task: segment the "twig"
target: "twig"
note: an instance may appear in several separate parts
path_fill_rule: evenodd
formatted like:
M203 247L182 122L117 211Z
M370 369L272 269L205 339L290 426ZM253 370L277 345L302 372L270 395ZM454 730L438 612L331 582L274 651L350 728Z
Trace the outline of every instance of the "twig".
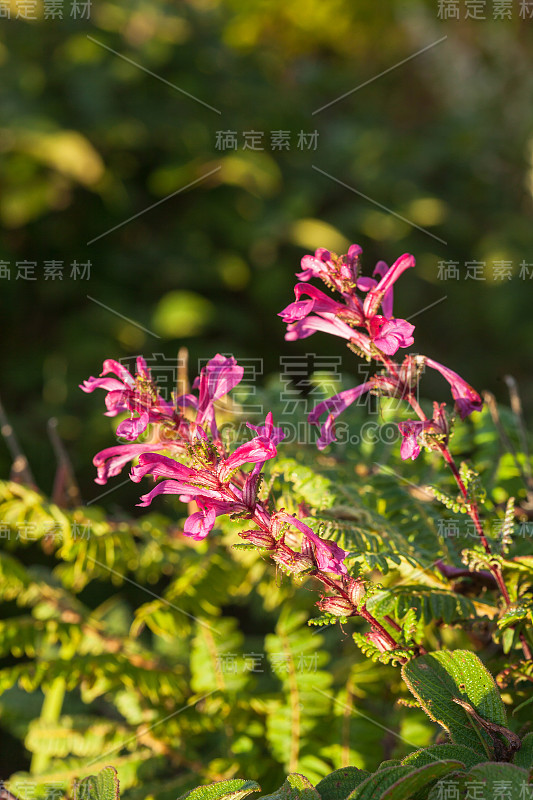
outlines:
M189 352L187 347L180 347L178 352L177 369L177 396L188 394L190 391L190 386L188 374L189 358Z
M527 438L527 433L523 416L522 405L517 383L513 376L507 375L503 377L507 385L509 392L511 404L511 408L517 420L521 447L525 457L525 470L528 478L527 484L529 491L533 490L533 478L530 461L530 456Z
M56 418L49 418L47 426L48 433L58 464L57 470L55 476L52 497L53 502L63 507L69 507L82 505L82 498L75 477L70 459L57 431L58 422Z
M11 479L17 482L25 484L34 489L38 489L27 459L20 446L14 431L8 419L0 399L0 431L4 438L13 460L11 474Z

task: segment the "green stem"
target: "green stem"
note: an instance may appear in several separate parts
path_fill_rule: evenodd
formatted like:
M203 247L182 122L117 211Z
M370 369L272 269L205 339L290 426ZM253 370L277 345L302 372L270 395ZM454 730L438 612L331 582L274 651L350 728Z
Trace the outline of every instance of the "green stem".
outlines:
M62 709L66 688L66 681L64 677L58 676L48 688L44 690L44 701L41 709L40 720L45 723L53 723L58 722ZM46 769L50 761L50 757L47 753L41 752L37 752L32 755L30 770L32 774L42 774Z

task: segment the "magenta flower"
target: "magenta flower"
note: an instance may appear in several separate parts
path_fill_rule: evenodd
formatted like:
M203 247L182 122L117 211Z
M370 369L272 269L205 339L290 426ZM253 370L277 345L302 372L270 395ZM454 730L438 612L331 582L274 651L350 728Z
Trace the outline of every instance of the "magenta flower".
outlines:
M113 373L117 378L96 378L92 377L80 384L80 388L88 394L98 388L103 388L107 393L105 400L106 408L105 416L114 416L125 411L130 411L130 418L121 422L117 428L117 435L132 441L145 431L149 423L172 419L174 408L158 394L144 359L140 355L135 362L137 371L135 377L120 363L112 359L105 360L103 365L102 376Z
M384 316L388 318L392 317L393 299L393 290L392 287L385 293L382 303L382 308ZM374 288L378 285L379 281L373 277L369 277L361 276L357 281L357 288L366 292ZM389 269L388 265L383 261L378 261L374 269L373 274L383 278Z
M234 472L245 464L257 462L261 464L277 455L277 448L273 441L262 437L257 437L238 447L229 458L222 460L218 468L218 476L221 482L226 482L230 480Z
M348 253L340 258L322 247L316 250L314 256L306 255L301 259L302 272L295 274L301 281L308 281L313 277L320 278L329 286L343 292L356 284L358 269L358 260L362 250L359 245L350 245Z
M268 412L265 419L265 426L256 426L250 423L246 423L248 428L255 431L260 438L266 439L276 445L280 443L285 437L282 427L275 427L273 424L273 417L272 412Z
M433 418L428 420L409 420L398 423L398 427L403 439L400 452L402 460L410 459L415 460L421 452L421 445L431 445L431 436L427 439L426 434L437 434L441 437L447 437L449 431L446 416L444 411L445 405L434 402L434 411Z
M405 320L392 318L393 284L407 268L414 266L414 258L406 254L398 259L390 268L383 262L378 262L373 272L381 279L358 277L358 263L362 248L353 244L346 255L340 257L323 249L317 250L314 256L305 256L302 260L303 271L296 276L307 282L312 277L320 277L327 286L338 291L342 296L342 302L333 299L315 287L301 282L295 286L296 300L279 313L287 325L286 341L306 338L318 330L346 339L369 358L376 356L376 348L386 355L394 355L400 347L409 347L414 341L412 334L415 327ZM368 292L363 302L357 295L356 288ZM358 327L365 327L370 337L353 329ZM381 304L384 316L376 315Z
M137 483L149 473L155 478L163 477L178 481L184 484L192 484L199 494L201 486L203 491L207 489L219 490L219 482L212 474L210 470L204 469L194 469L164 455L155 453L148 453L140 455L138 464L132 467L130 475L131 480Z
M318 425L318 421L322 414L327 413L328 415L320 430L320 436L317 442L318 449L322 450L329 444L336 440L334 424L337 417L349 406L374 386L374 380L370 380L352 389L345 390L335 395L320 403L312 410L308 416L308 423Z
M197 541L203 540L210 532L213 528L215 523L216 517L236 511L236 503L213 500L206 501L204 498L196 498L196 502L200 510L190 515L185 522L184 527L184 534Z
M285 338L288 341L306 338L318 331L322 331L349 340L355 335L355 331L348 325L340 320L338 320L334 314L324 312L323 314L310 316L298 321L289 324Z
M361 303L357 297L349 298L352 302L348 305L336 301L314 286L300 283L294 287L296 301L288 306L278 314L285 322L289 323L304 319L312 312L317 313L342 314L345 321L349 320L353 325L359 325L363 323L364 319ZM310 300L301 300L301 295L308 295Z
M200 375L194 380L193 389L198 389L198 398L191 394L185 395L178 398L178 406L192 406L197 412L196 421L197 425L207 425L215 441L219 438L214 409L214 403L226 395L241 381L244 371L243 367L239 366L234 358L216 354L201 371Z
M171 442L158 441L160 442L130 444L118 445L107 448L97 453L93 459L93 463L97 470L97 476L95 479L96 484L104 485L110 477L114 477L120 473L125 465L142 454L152 453L158 450L175 450L179 452L183 449L181 445Z
M465 381L456 373L438 362L431 359L427 358L425 362L428 366L440 372L450 385L452 395L455 401L456 407L462 419L474 411L481 411L483 405L483 401L479 394Z
M386 317L376 315L370 320L369 325L370 336L372 341L381 351L387 355L394 355L400 347L403 348L411 346L414 342L412 334L414 330L414 326L405 320L392 318L388 319Z
M135 380L126 368L118 362L111 359L104 360L101 376L107 375L110 373L116 374L117 378L105 377L95 378L91 377L78 386L86 393L92 393L95 389L100 388L104 389L108 394L106 395L105 402L107 409L105 416L116 416L117 414L128 410L127 400L134 392ZM142 368L142 362L138 359L137 366Z
M417 420L409 420L398 424L399 431L404 438L401 445L401 456L402 460L406 460L410 458L414 461L418 456L421 449L419 442L420 439L425 432L433 428L433 424L432 420L423 421Z
M347 552L343 550L333 541L324 540L315 533L309 526L293 517L284 511L280 511L275 515L278 519L288 523L296 527L304 534L305 540L302 546L302 554L307 555L312 553L314 557L318 569L328 572L339 574L347 574L347 568L343 561L347 554ZM310 544L310 552L307 551Z
M409 254L404 254L394 262L381 279L378 284L369 291L364 301L364 312L367 319L371 319L376 313L379 307L386 298L386 310L392 312L392 295L390 294L393 285L403 272L407 269L415 266L415 260L413 256ZM386 312L384 316L388 316Z
M232 476L246 463L262 463L278 454L274 440L280 436L280 429L273 426L272 417L267 415L265 428L270 438L259 436L240 446L227 459L214 455L215 461L208 467L199 469L187 466L163 455L150 453L140 455L139 463L132 468L130 478L137 483L147 474L166 479L159 483L148 493L142 496L139 505L148 506L156 496L163 494L177 494L183 502L195 500L201 509L190 516L184 531L195 538L204 538L213 527L216 516L227 513L247 513L255 508L255 503L250 501L250 491L243 498L243 490L231 483Z
M255 431L257 433L259 438L265 439L275 446L277 446L285 437L282 427L275 427L273 424L273 417L272 412L268 412L265 419L265 426L256 426L250 423L246 423L248 428ZM256 476L260 471L267 459L263 461L258 461L256 462L251 474Z

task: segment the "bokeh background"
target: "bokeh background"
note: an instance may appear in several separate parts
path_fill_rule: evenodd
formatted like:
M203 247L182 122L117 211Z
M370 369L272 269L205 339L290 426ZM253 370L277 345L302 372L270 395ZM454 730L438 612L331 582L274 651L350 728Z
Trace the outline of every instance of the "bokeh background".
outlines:
M457 4L459 19L447 19L452 3L349 0L211 0L116 2L97 0L90 7L64 0L61 19L51 17L51 0L2 2L1 224L3 364L2 399L42 489L51 488L51 449L44 443L46 420L55 415L87 500L93 495L91 454L109 442L109 422L101 416L101 398L83 396L76 386L85 376L98 374L104 357L123 358L141 352L174 358L180 346L188 346L192 364L217 352L264 359L262 381L279 371L279 354L342 353L343 344L323 336L288 345L277 312L292 300L293 277L302 255L321 245L342 252L353 240L365 247L364 266L369 273L379 257L390 262L406 250L415 253L419 267L404 277L397 291L396 314L405 318L442 299L417 318L416 348L452 366L480 389L489 389L506 401L502 376L510 371L519 381L527 409L533 402L530 362L532 277L533 266L532 191L533 126L532 9L523 3L507 3L512 18L498 18L497 3L484 3L485 20L468 18L464 0ZM272 150L269 135L278 129L290 133L290 149ZM262 152L244 148L244 131L264 132ZM236 132L237 150L217 148L219 130ZM63 280L45 279L45 261L64 262ZM16 262L35 262L35 281L18 278ZM298 148L299 132L318 132L315 149ZM467 261L484 263L484 281L467 278ZM91 263L90 277L72 276L72 262ZM457 262L458 275L445 279L439 262ZM495 265L511 264L512 278L498 279ZM313 112L369 80L366 85L318 113ZM10 465L6 449L0 453L4 475ZM16 18L24 5L36 19ZM389 68L428 47L393 70Z

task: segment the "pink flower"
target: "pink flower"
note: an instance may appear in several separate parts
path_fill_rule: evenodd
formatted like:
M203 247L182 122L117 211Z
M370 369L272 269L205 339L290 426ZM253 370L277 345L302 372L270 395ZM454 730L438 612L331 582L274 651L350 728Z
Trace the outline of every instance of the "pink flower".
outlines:
M322 278L322 276L327 276L328 270L332 267L331 252L323 248L319 248L315 252L314 256L306 255L301 259L302 272L296 273L296 277L303 281L307 281L314 277Z
M268 412L266 417L264 426L256 426L250 423L246 423L248 428L252 429L258 434L259 438L265 439L275 446L277 446L285 437L282 427L275 427L273 424L273 417L272 412ZM256 462L251 474L255 476L259 473L266 460Z
M367 319L371 319L376 313L380 305L385 301L386 309L384 308L385 317L389 315L386 312L392 312L392 297L390 294L393 285L403 272L407 269L415 266L415 260L413 256L409 254L404 254L394 262L394 264L387 271L376 286L369 291L364 301L364 312ZM383 271L381 266L379 271ZM385 262L378 262L381 264Z
M387 318L376 315L370 321L369 325L370 337L373 342L381 351L387 355L394 355L400 347L403 348L411 346L414 342L412 334L415 327L403 319Z
M93 463L97 469L97 477L94 481L99 484L104 485L110 477L114 477L120 473L125 465L142 454L151 453L158 450L171 450L175 448L179 451L181 447L171 442L157 442L154 443L118 445L104 449L96 454L93 459Z
M318 331L322 331L349 340L355 335L355 331L348 325L335 317L335 315L330 313L321 313L323 314L310 316L288 325L287 332L285 338L288 341L306 338Z
M247 427L257 433L259 437L269 440L275 445L279 444L285 437L282 427L275 427L273 424L273 417L272 412L268 412L265 419L265 426L256 426L250 423L246 423Z
M216 517L236 511L234 503L212 500L207 501L202 498L197 498L196 501L200 511L195 512L188 517L184 525L184 534L197 541L203 540L210 532L213 528L215 523Z
M448 424L444 410L445 404L439 404L434 401L434 411L433 418L429 420L411 420L400 422L398 425L399 431L404 438L401 447L401 458L404 460L410 459L415 460L420 453L421 448L420 444L431 445L431 437L426 438L426 434L438 434L442 437L447 437L448 433Z
M261 464L277 455L277 449L273 441L262 437L257 437L238 447L229 458L222 460L218 468L218 478L223 482L230 480L233 473L246 463L253 463L258 462Z
M88 394L98 388L103 388L107 393L105 400L107 410L104 415L114 416L125 411L130 411L130 419L122 421L117 428L118 435L132 442L142 434L151 422L161 422L165 418L172 419L174 411L172 405L162 398L158 393L152 381L149 370L144 359L140 355L135 362L137 371L135 377L120 363L112 359L105 360L103 364L102 376L113 373L117 378L96 378L92 377L80 384L80 388Z
M452 395L455 401L456 407L462 419L474 411L481 411L483 404L482 399L478 393L456 373L438 362L428 358L425 362L428 366L440 372L450 385Z
M393 291L392 286L385 294L381 303L384 316L388 318L392 317L393 299ZM379 282L377 279L363 276L357 280L357 288L366 292L376 287ZM386 274L389 268L385 261L378 261L375 268L374 267L373 275L378 275L381 279Z
M325 312L333 315L343 314L344 318L350 317L351 324L360 325L364 320L361 304L355 294L350 306L336 301L314 286L300 283L294 287L296 301L288 306L279 314L285 322L290 323L303 319L312 312L317 313ZM301 300L301 295L308 295L310 300Z
M155 453L140 454L139 463L132 468L130 476L134 482L138 482L147 474L166 479L159 483L148 493L142 496L139 505L148 506L157 495L164 494L178 494L184 502L195 500L201 509L190 516L184 531L195 538L204 538L212 527L216 516L226 513L248 513L256 510L259 518L264 520L264 509L255 503L255 492L251 482L244 481L244 490L230 483L235 472L245 464L252 463L261 465L267 460L275 456L277 452L275 441L283 436L281 429L274 427L271 414L266 417L264 429L267 435L256 437L237 448L228 458L222 458L214 452L210 466L200 469L187 466L163 455ZM248 478L257 480L258 470L254 469ZM204 443L206 433L199 429L203 434L197 444Z
M419 440L423 433L433 427L433 422L430 420L425 421L413 420L398 423L399 430L403 438L401 449L401 456L402 460L406 460L410 458L415 461L421 451Z
M342 563L347 553L343 550L333 541L324 540L316 534L309 526L293 517L284 511L281 511L276 514L277 520L282 520L299 529L304 534L306 541L312 545L311 549L314 556L317 567L321 570L338 574L347 574L346 564ZM304 551L305 547L302 547L303 554L308 555Z
M365 393L369 391L374 385L374 381L370 380L352 389L345 390L334 396L318 404L310 413L308 417L308 423L318 425L318 420L323 413L328 413L327 419L321 428L319 439L317 441L317 447L321 450L335 440L335 436L334 423L337 417L349 406Z
M353 329L347 324L331 313L324 312L316 315L311 315L306 318L288 325L285 337L286 341L292 341L309 337L318 331L331 334L347 340L368 356L372 353L369 337Z
M182 482L194 482L196 486L200 485L208 488L217 489L219 485L218 481L212 476L210 471L194 469L164 455L155 453L147 453L140 456L138 464L132 468L130 476L131 480L137 483L148 474L152 475L156 478L161 477L168 478Z
M185 406L193 406L197 411L196 421L198 425L207 425L214 439L218 439L218 431L215 418L214 403L226 395L241 381L244 371L243 367L239 366L234 358L216 354L201 371L200 375L194 381L193 388L198 389L199 395L197 400L192 394L178 398L178 405Z
M359 245L352 244L345 256L339 256L323 248L316 249L314 256L308 255L304 256L301 261L302 271L295 275L303 281L308 281L313 277L320 278L327 285L344 294L349 293L355 287L359 267L358 262L362 250Z

